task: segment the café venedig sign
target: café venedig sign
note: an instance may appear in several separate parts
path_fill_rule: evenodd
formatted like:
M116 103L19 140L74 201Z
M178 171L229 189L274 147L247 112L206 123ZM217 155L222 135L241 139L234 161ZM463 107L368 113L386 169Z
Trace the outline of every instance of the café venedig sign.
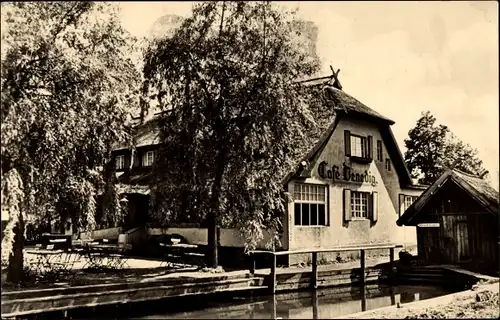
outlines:
M326 179L332 179L332 181L341 180L348 182L359 183L369 183L373 186L377 186L377 182L375 176L371 175L366 169L363 173L356 172L349 166L344 162L342 166L342 173L340 167L334 164L330 169L327 167L328 163L324 161L319 164L318 169L318 173L321 178Z

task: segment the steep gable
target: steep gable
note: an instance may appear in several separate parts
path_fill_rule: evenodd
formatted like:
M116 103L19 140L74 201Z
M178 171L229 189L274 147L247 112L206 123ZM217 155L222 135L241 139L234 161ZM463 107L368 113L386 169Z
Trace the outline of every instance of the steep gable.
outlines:
M323 151L333 133L336 128L339 121L343 118L363 119L379 127L381 136L400 179L401 186L412 186L412 181L411 176L406 166L401 152L398 146L390 127L394 122L368 107L343 91L329 85L329 81L325 81L325 78L321 78L308 82L307 86L323 86L322 94L324 94L328 103L335 110L335 117L331 124L318 141L302 159L298 163L295 169L291 172L282 180L284 184L294 177L306 178L311 176L311 172L315 166L319 156Z

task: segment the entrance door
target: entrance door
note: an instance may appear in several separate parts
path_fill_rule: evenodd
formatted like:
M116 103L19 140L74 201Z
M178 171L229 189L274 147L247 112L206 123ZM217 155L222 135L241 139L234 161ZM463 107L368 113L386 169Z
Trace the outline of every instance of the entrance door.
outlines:
M468 226L466 221L457 221L456 224L457 249L457 254L459 263L460 262L464 262L468 260L470 260L470 252L468 232Z

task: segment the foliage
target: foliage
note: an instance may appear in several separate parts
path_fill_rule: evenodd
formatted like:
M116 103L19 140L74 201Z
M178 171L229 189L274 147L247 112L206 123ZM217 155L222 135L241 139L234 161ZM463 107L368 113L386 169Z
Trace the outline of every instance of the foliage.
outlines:
M195 6L191 17L184 20L179 28L169 37L152 41L145 52L144 75L152 91L158 93L159 102L164 111L161 128L162 143L158 160L154 162L155 178L151 185L156 221L162 223L183 219L203 219L215 215L218 224L227 227L238 227L247 236L247 248L253 248L261 238L263 229L271 229L276 236L280 229L286 198L280 179L295 165L297 152L311 147L309 133L318 129L307 103L308 98L294 80L312 76L318 69L318 59L310 56L306 45L292 27L297 21L295 14L268 2L207 2Z
M4 235L2 239L1 249L2 249L1 255L2 263L5 263L8 259L12 250L12 245L14 241L14 226L18 223L20 215L22 214L21 208L21 204L24 198L23 185L22 181L16 169L8 171L2 178L1 185L1 210L7 213L9 219L4 230Z
M448 127L443 125L436 125L436 118L428 111L422 114L415 127L410 130L408 139L405 139L405 145L407 149L405 153L405 160L409 170L414 178L419 178L418 183L431 185L446 169L453 167L465 172L473 174L480 174L485 170L482 166L482 162L477 156L477 150L470 147L471 146L461 141L451 133Z
M102 164L109 160L112 143L128 139L124 125L130 104L135 105L138 74L128 57L132 51L133 40L120 26L116 6L107 3L81 2L14 2L2 5L2 27L1 125L2 143L1 147L2 179L13 170L17 170L22 181L25 196L20 208L35 223L46 219L71 215L80 230L92 227L94 223L95 195L102 190ZM9 193L2 183L2 193Z

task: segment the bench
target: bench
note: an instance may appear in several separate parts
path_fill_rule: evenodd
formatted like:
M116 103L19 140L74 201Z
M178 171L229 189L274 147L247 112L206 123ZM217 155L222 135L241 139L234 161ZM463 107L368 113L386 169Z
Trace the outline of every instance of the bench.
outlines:
M160 266L164 265L165 263L171 265L176 263L187 264L202 265L204 262L205 254L201 252L199 245L188 244L186 240L181 236L177 235L166 235L160 240L159 245L162 250L164 260Z

